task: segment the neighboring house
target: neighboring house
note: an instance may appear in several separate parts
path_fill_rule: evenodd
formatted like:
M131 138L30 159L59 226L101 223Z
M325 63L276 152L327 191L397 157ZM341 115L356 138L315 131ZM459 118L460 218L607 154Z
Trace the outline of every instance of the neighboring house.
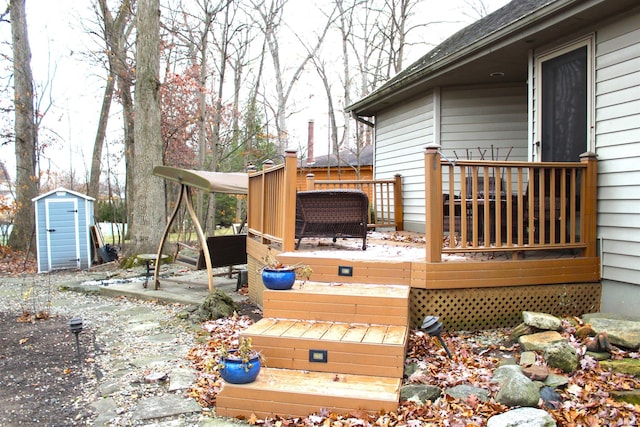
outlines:
M4 162L0 161L0 197L4 197L5 201L13 199L13 194L11 190L12 187L11 182L11 178L5 166Z
M306 179L308 174L313 174L315 180L371 180L373 176L373 147L370 145L365 145L361 150L359 154L352 150L343 150L339 155L333 154L326 155L310 158L306 158L298 162L298 171L297 190L306 190L307 186Z
M9 209L14 199L12 191L11 179L4 162L0 161L0 244L4 244L7 242L12 226L10 223Z
M4 239L9 235L9 208L13 201L14 197L12 190L11 178L5 166L4 162L0 161L0 242L4 242Z
M425 231L424 148L429 143L439 144L444 157L452 160L460 158L486 159L554 162L577 161L580 153L594 151L598 158L597 226L603 287L601 310L637 314L637 303L640 299L640 136L640 2L633 0L515 0L502 8L458 32L368 96L348 107L348 111L375 123L375 179L388 178L398 171L403 171L404 229Z

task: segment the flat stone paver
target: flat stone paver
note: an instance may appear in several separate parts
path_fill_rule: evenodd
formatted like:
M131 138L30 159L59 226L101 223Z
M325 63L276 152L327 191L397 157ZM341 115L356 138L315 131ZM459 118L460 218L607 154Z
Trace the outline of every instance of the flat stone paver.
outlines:
M109 398L100 399L92 403L91 406L95 409L98 414L97 418L93 422L95 426L108 426L111 420L117 416L117 405L114 399L109 397Z
M133 420L148 420L167 417L196 412L201 412L201 408L197 402L191 398L186 398L176 395L171 394L166 396L151 397L143 399L139 402L132 416Z
M171 371L169 375L169 391L185 390L189 388L193 383L196 379L196 375L193 370L185 368L176 368Z

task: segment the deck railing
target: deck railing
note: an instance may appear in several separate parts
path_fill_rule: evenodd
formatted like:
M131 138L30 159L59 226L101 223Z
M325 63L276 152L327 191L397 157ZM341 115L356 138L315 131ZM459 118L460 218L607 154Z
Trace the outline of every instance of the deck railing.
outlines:
M585 154L579 163L546 163L487 161L442 161L438 146L429 146L425 154L425 181L427 261L440 262L442 253L499 251L517 254L526 250L556 250L575 249L581 251L584 256L595 256L595 231L597 162L594 155Z
M293 251L295 241L295 217L296 151L286 151L284 164L274 166L264 165L262 171L249 173L249 183L247 217L247 225L248 235L259 238L263 243L272 242L281 243L283 251Z
M596 216L597 162L593 154L586 152L578 163L541 163L502 161L457 161L453 163L441 160L438 145L426 147L425 156L425 233L427 262L441 262L443 253L468 252L511 252L516 258L522 251L539 250L575 250L585 257L596 257ZM287 151L284 164L265 168L261 172L249 173L248 218L248 232L250 236L261 239L263 243L280 243L283 251L294 251L295 242L296 152ZM365 188L372 184L376 194L384 194L381 198L375 197L374 206L385 212L381 224L394 224L402 229L401 188L397 178L378 188L372 181L345 181L343 187L335 181L315 181L309 188ZM393 199L393 217L390 205Z
M355 189L363 191L368 195L370 204L368 224L369 228L392 227L399 231L403 230L402 180L401 174L396 175L394 179L382 180L315 180L314 174L307 174L307 190L314 190L341 189Z

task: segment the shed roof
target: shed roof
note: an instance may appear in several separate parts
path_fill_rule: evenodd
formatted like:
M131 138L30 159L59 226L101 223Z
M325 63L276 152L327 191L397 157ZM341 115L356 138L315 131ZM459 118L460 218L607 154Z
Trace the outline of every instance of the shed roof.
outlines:
M212 171L192 170L184 169L167 166L155 166L153 172L154 175L165 179L213 193L242 194L247 194L248 188L248 175L244 173L210 172Z
M43 194L36 197L32 199L33 202L49 196L53 194L64 195L68 193L77 197L85 199L91 201L96 201L93 197L71 190L61 187Z

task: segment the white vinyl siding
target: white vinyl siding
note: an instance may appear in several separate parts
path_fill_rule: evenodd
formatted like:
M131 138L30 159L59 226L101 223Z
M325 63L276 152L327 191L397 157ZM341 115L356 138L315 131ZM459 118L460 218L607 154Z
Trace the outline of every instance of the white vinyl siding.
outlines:
M596 71L595 82L596 92L595 121L596 151L599 161L598 220L598 233L601 243L603 284L614 282L640 284L640 172L638 166L640 162L640 12L626 16L598 30L596 40ZM607 304L603 297L603 306Z
M503 87L459 87L442 89L440 142L442 153L448 160L453 162L458 159L478 160L527 161L527 90L525 85ZM456 192L460 191L459 182L455 182ZM443 177L443 182L449 181L446 173Z
M391 179L397 174L402 175L403 189L404 221L405 229L413 231L424 232L425 211L424 204L424 150L426 145L434 141L434 114L433 93L429 92L423 96L389 110L382 112L376 117L375 166L375 179Z
M376 179L388 179L399 173L403 176L404 218L406 230L424 232L424 148L431 142L439 143L445 156L453 161L457 157L466 160L467 154L474 159L480 159L478 148L485 150L485 159L491 160L491 146L496 160L519 160L527 160L527 91L525 85L500 87L468 87L442 88L439 98L431 92L417 99L379 114L376 123ZM440 133L435 132L437 99L440 99Z
M464 87L442 89L440 146L444 155L450 159L468 159L479 160L483 151L485 160L506 160L504 159L527 161L527 90L525 85L520 86L468 88Z

